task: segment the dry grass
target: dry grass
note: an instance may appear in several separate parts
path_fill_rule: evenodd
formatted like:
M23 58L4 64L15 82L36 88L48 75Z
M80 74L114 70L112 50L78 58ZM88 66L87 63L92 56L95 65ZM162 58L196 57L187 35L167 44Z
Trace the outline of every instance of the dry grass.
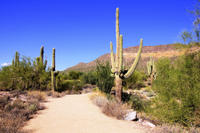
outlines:
M188 130L183 128L183 127L176 125L161 125L163 126L158 126L148 133L200 133L200 129L195 128L191 128Z
M110 101L106 98L105 94L98 91L97 91L92 95L91 94L90 98L94 104L100 107L102 111L102 112L108 116L114 117L118 119L124 119L124 117L126 114L128 109L131 109L129 108L131 107L126 104L120 103L122 102L118 102L115 100L110 100Z
M47 96L52 96L54 98L59 98L64 96L68 94L67 92L60 92L62 93L54 91L53 93L53 91L49 91L48 93L47 91Z
M34 114L39 110L44 108L40 103L41 101L45 101L45 97L44 93L38 92L29 92L28 94L23 92L24 93L19 93L21 92L17 93L12 93L14 94L8 93L9 94L5 93L7 95L1 95L0 98L0 133L26 133L31 131L23 131L22 128L27 120L31 119L33 114Z
M114 100L110 101L106 104L102 110L102 112L109 116L114 117L116 117L118 119L124 119L124 117L127 113L127 110L130 109L127 105L128 104L123 104L120 102L118 102Z
M41 102L44 102L46 98L46 93L45 92L37 91L29 91L28 94L29 97L35 99L36 99Z

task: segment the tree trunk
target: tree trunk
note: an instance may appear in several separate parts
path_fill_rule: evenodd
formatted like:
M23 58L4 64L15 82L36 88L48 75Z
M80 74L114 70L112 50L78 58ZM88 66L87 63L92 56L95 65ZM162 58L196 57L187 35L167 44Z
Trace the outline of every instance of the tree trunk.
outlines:
M121 101L122 87L122 80L117 74L115 77L115 89L116 93L115 91L116 95L116 99L120 102Z

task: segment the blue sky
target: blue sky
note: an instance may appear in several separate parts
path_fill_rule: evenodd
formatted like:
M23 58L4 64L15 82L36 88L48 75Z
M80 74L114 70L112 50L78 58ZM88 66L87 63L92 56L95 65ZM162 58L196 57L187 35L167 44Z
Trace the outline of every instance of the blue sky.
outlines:
M0 0L0 64L11 62L16 50L22 55L23 55L33 58L39 56L41 46L45 46L45 57L48 61L49 66L51 63L52 48L56 48L56 64L57 70L63 70L80 62L88 62L93 60L103 54L110 52L109 46L109 42L113 41L115 45L115 13L116 7L119 7L120 13L120 31L124 36L124 48L138 45L140 37L144 39L144 45L148 46L173 43L179 41L179 35L182 30L191 30L193 18L191 14L186 11L188 10L192 10L197 0Z

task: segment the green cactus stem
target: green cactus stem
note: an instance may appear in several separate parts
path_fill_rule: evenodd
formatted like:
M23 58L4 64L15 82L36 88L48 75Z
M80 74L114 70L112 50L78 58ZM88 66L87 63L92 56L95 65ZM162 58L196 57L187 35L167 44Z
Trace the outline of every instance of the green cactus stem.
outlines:
M124 76L126 78L130 77L135 70L139 61L139 60L141 56L142 49L143 43L143 39L141 39L140 42L140 44L138 52L135 60L134 61L134 62L131 67L128 71Z
M114 57L113 49L113 45L111 41L110 43L111 55L110 54L111 58L111 63L112 67L111 72L114 73L115 71L115 66L114 68L115 64Z
M42 65L43 63L44 51L44 47L42 46L40 50L40 61Z
M13 58L12 62L12 66L15 66L15 62Z
M15 57L14 66L17 67L19 66L19 54L16 50Z
M116 66L116 69L118 69L119 65L119 50L120 52L119 47L120 49L119 44L120 43L119 40L120 33L119 28L119 8L116 8L116 59L115 57L116 64L115 62Z
M55 91L56 90L56 86L55 73L55 48L53 48L52 58L52 62L51 75L51 83L52 91Z
M154 60L151 56L150 59L147 63L147 72L150 79L151 85L153 81L154 80L156 79L156 68L154 62Z
M123 59L123 37L119 32L119 8L117 8L116 11L116 46L116 55L114 59L113 46L112 42L110 42L111 56L111 62L112 68L111 70L112 74L115 78L115 85L116 99L119 101L121 101L122 85L122 80L125 78L129 78L135 70L139 61L141 55L143 43L143 39L140 40L140 44L138 52L136 58L134 62L130 68L129 70L124 70Z
M52 61L52 70L55 71L55 48L53 48Z

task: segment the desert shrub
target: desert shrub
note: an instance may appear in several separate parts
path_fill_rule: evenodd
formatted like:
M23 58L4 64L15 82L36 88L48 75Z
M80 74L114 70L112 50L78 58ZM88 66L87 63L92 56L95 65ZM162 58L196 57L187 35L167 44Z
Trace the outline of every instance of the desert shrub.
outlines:
M139 112L146 111L146 109L149 105L150 104L149 101L148 101L144 99L140 96L136 94L134 94L130 96L130 100L127 102L132 106L130 107Z
M108 100L105 96L101 96L97 95L93 98L92 99L93 103L99 107L102 108L104 108L108 102Z
M80 79L81 75L83 75L83 73L82 72L74 71L69 71L67 74L67 79L70 80L76 80Z
M139 89L144 86L144 82L147 78L146 74L143 72L138 71L136 70L130 77L124 80L124 87L127 89Z
M106 93L110 93L111 90L114 84L114 79L115 78L111 77L111 68L109 64L109 63L104 64L98 63L96 69L97 85L100 90Z
M91 72L84 73L80 78L80 79L83 84L89 84L96 85L97 81L96 72L94 71L89 71Z
M152 133L199 133L200 131L200 129L196 128L193 127L189 129L185 129L184 127L177 125L168 125L164 124L156 127L151 131L149 132Z
M102 111L103 113L109 116L114 117L118 119L124 119L124 117L126 114L128 109L130 109L130 107L126 104L121 103L123 102L118 102L114 99L110 100L107 98L107 94L103 92L97 91L92 95L91 94L90 98L94 104L98 106Z
M82 72L70 71L70 72L66 74L67 73L59 73L56 78L56 91L60 92L67 91L73 91L77 92L81 90L83 85L83 83L81 79L81 78L83 75L83 73Z
M42 66L42 68L35 64L35 60L31 60L31 59L26 57L22 57L19 61L18 65L17 66L13 65L2 67L0 70L0 90L37 90L46 90L48 89L48 85L50 82L50 72L49 70L45 70Z
M80 80L61 80L63 81L59 83L59 86L57 86L57 90L55 90L59 92L68 91L72 91L77 92L82 90L83 85Z
M46 97L46 96L45 92L37 91L29 91L28 94L29 98L34 99L36 99L41 102L45 101Z
M3 96L0 96L0 109L4 108L4 106L8 103L9 99L9 96L5 96L7 95Z
M163 59L159 60L157 64L156 63L158 74L157 78L153 83L153 88L154 90L157 94L157 96L152 103L151 110L151 114L152 114L160 119L161 121L173 123L177 123L181 124L185 126L198 126L200 122L199 123L199 119L195 119L200 117L199 111L200 101L200 62L200 53L196 54L192 54L181 57L174 61L173 62L168 59Z
M0 109L0 132L3 133L24 133L27 131L23 131L22 127L24 126L25 121L29 120L31 118L32 114L34 114L39 110L44 108L40 103L40 97L36 96L32 97L32 95L27 95L26 93L14 92L12 93L4 93L7 95L1 96L4 99L0 103L1 108ZM35 92L34 95L36 95ZM11 98L8 98L9 97Z
M127 113L127 110L131 108L126 104L124 104L120 102L114 101L116 100L112 100L110 101L102 108L102 112L109 116L116 117L118 119L124 119L124 117Z

